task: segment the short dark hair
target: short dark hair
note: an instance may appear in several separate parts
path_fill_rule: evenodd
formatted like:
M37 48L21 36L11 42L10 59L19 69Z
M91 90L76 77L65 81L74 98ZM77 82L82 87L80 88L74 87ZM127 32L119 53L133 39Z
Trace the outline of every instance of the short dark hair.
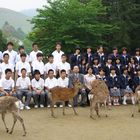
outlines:
M33 44L32 42L32 47L36 45L38 45L35 41Z
M54 70L53 69L49 69L48 71L48 75L51 71L52 72L54 73Z
M43 57L43 54L40 52L38 52L36 56L39 57Z
M12 70L8 68L8 69L5 70L5 74L8 74L6 73L11 72L12 74Z
M21 49L25 49L24 46L23 47L22 45L18 47L19 52Z
M8 41L7 46L12 45L10 46L14 46L13 42L9 42Z
M56 42L56 45L58 45L62 46L62 43L60 42Z
M67 57L66 54L62 54L61 57Z
M66 74L66 70L63 69L60 71L61 75L64 71Z
M8 53L4 53L3 58L7 55L8 56L10 55Z
M25 70L26 71L27 71L24 67L23 69L22 67L21 72Z
M27 56L26 53L22 53L21 55L20 53L20 57L26 57Z
M55 57L51 54L47 56L49 57L48 58L54 57L53 58Z
M41 75L40 71L38 70L34 70L34 75L38 75L37 74Z

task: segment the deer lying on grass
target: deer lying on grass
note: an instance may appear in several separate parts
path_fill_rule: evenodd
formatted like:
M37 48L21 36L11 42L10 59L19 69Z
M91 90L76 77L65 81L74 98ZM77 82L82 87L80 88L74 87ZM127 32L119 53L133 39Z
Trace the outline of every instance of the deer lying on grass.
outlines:
M13 133L14 127L18 119L21 123L23 128L24 133L23 136L26 136L26 131L24 123L22 118L20 117L19 112L19 106L22 105L21 100L20 102L17 98L10 96L2 96L4 97L0 97L0 112L2 116L2 119L4 123L5 128L7 133L11 134ZM5 116L7 112L8 112L12 113L14 121L13 125L10 131L9 130L7 127L5 120Z
M54 109L54 104L57 102L62 102L63 104L63 115L65 115L65 102L68 101L69 101L70 105L71 104L75 115L78 115L74 107L73 102L73 98L78 94L79 90L83 88L83 83L82 85L79 81L75 81L74 83L74 87L72 88L71 88L55 87L50 90L49 96L51 104L51 116L54 117L55 117L54 114L53 107Z
M94 119L93 114L93 109L95 109L97 116L100 117L99 112L99 108L100 104L104 104L105 107L105 109L109 98L109 91L107 86L105 82L101 80L94 80L92 83L92 89L90 93L91 94L93 94L93 98L90 99L90 116L93 120ZM107 118L107 115L106 116Z
M137 101L138 105L138 112L140 112L140 85L138 86L137 87L135 90L134 96L135 100L135 105ZM132 117L134 117L134 111L132 114Z

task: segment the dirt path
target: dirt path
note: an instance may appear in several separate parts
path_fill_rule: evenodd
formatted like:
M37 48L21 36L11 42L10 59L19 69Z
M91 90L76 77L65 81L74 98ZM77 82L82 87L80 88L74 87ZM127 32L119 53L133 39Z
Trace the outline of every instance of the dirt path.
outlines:
M66 109L66 116L62 116L62 109L55 109L55 113L57 117L56 119L51 118L49 109L33 109L29 111L22 111L21 113L25 121L26 128L28 133L26 137L22 137L22 130L21 126L18 121L15 127L15 131L14 131L13 135L6 134L2 120L0 120L0 140L55 140L140 140L140 114L136 113L135 117L131 119L131 114L132 106L122 106L120 107L113 107L111 111L110 109L108 112L109 117L107 119L105 116L105 112L103 108L101 111L101 118L97 118L97 116L96 115L96 120L93 120L89 118L89 108L77 108L78 116L74 116L72 110L70 109ZM12 118L11 115L7 115L6 119L8 126L12 127L11 126L12 122Z

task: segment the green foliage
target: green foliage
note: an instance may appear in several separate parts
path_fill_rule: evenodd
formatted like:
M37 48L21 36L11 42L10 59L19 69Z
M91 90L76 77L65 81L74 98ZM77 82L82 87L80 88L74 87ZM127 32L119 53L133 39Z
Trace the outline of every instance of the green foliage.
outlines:
M0 51L4 51L6 48L6 44L7 42L6 37L5 39L1 30L0 31Z
M74 48L75 46L79 45L80 47L84 47L88 45L95 47L100 44L103 44L108 45L108 43L104 37L108 35L118 28L114 25L108 24L104 19L106 16L106 7L102 5L102 1L100 0L48 0L48 2L49 6L45 6L44 9L40 9L38 10L39 14L35 17L33 18L31 22L34 26L33 30L30 34L29 36L32 41L35 41L39 43L41 48L46 52L51 52L54 47L55 42L60 41L61 41L64 47L64 51L71 52Z

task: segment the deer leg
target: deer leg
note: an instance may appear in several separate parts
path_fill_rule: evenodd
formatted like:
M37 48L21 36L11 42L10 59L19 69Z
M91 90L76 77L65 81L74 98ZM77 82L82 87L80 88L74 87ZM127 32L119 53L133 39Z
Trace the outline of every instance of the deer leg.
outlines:
M74 112L75 115L79 115L78 114L75 109L74 105L74 101L72 100L69 101L72 106L72 108Z
M17 121L17 119L14 113L12 113L13 117L14 120L13 125L10 132L8 133L11 134L12 134L14 129L14 127Z
M54 103L55 102L51 101L51 115L54 119L55 118L53 108L54 110Z
M65 102L63 102L63 115L65 115Z
M93 116L93 109L96 104L94 103L92 99L90 101L90 118L95 119Z
M15 118L19 120L22 125L24 133L23 136L26 136L26 132L27 134L26 130L23 119L22 119L18 113L16 112L12 112Z
M3 121L7 134L9 131L9 130L6 125L5 118L5 113L0 114L2 115L2 121Z
M105 99L104 103L106 113L107 111L107 101ZM108 117L107 113L105 116Z
M100 104L96 103L95 108L96 113L98 117L100 117L99 112L99 105Z

